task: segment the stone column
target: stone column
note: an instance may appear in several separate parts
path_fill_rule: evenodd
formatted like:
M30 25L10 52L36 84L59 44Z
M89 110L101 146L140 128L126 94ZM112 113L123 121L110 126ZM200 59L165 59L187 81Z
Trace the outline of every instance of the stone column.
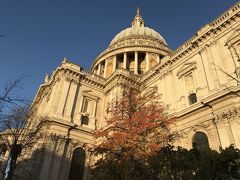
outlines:
M160 62L160 58L158 53L157 55L157 62L158 64Z
M134 70L134 74L138 74L138 52L135 52L135 57L134 55L135 58L135 60L134 67L135 65Z
M101 63L98 64L97 75L101 75L100 74Z
M105 61L104 74L105 79L107 76L107 72L108 64L108 60L106 59Z
M116 54L113 58L113 66L112 73L114 73L116 69L117 58Z
M144 53L147 55L145 57L146 61L146 71L150 70L149 69L149 53L148 52Z
M127 69L127 52L124 53L123 65L123 69Z

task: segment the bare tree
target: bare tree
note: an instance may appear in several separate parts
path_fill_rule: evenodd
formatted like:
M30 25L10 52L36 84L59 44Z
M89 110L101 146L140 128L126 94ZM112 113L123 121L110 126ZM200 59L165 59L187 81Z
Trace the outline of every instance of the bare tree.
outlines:
M25 105L30 102L25 98L20 97L16 94L16 90L22 88L22 81L23 81L25 77L24 75L20 75L16 80L6 83L3 89L3 92L4 93L0 94L0 113L2 114L5 109L10 109L14 107L18 107L24 105Z
M30 101L24 98L22 98L16 95L16 89L22 88L22 82L25 77L21 76L14 81L10 82L5 85L3 95L0 96L0 143L5 146L8 152L8 158L6 166L5 164L5 169L2 170L4 174L4 178L8 180L12 179L14 175L15 170L18 164L20 157L24 155L28 151L25 149L32 147L36 142L39 138L38 132L40 128L36 122L34 121L36 112L36 102L29 106Z
M20 107L14 108L10 111L8 115L3 118L0 123L0 127L3 131L0 134L0 141L7 146L9 153L7 166L5 166L6 179L11 179L18 164L18 161L17 161L20 156L23 156L27 148L31 147L36 143L39 138L38 133L40 128L35 126L34 119L34 113L33 109L30 110L28 106L23 106L25 107Z

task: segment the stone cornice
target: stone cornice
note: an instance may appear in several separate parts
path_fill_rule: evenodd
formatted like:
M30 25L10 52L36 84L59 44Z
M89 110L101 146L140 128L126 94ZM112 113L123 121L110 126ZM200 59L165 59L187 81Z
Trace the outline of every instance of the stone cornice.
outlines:
M73 82L77 84L81 83L85 83L94 88L99 90L100 91L104 89L105 85L104 85L106 80L102 77L92 73L89 73L85 71L79 66L75 64L65 60L52 74L49 78L44 84L40 85L40 87L34 99L33 104L39 103L45 96L49 95L54 84L62 78L63 78L67 81L69 81Z
M141 36L136 36L132 35L128 37L125 37L118 39L115 43L110 45L108 48L109 49L113 49L124 43L125 45L125 42L129 42L129 41L133 43L134 44L136 40L139 41L143 40L144 41L150 41L154 43L156 43L160 45L166 46L163 41L155 38L153 38L150 36L145 35ZM145 43L138 42L138 43L143 44Z
M105 85L104 86L105 82L105 79L102 77L95 74L90 73L86 72L82 72L82 74L80 80L82 82L84 82L88 84L97 88L104 89Z
M69 62L62 64L61 66L57 68L52 77L50 78L49 83L50 84L57 79L58 79L65 76L66 80L76 82L74 83L84 82L88 83L88 84L97 88L103 89L104 87L105 79L102 77L92 73L85 71L79 66L73 64Z
M72 63L69 62L65 62L67 63L63 64L55 70L48 81L41 85L35 98L40 97L45 93L45 94L49 94L52 88L53 84L63 78L67 81L69 81L73 82L77 84L82 83L97 89L100 91L105 92L109 91L111 88L115 86L115 84L123 83L129 84L135 88L139 88L140 83L141 75L135 75L124 69L117 69L110 77L106 79L98 75L91 73L89 73L85 71L78 66L73 64L74 68L71 67Z
M133 87L137 89L139 88L141 76L133 74L128 71L124 69L117 69L107 80L105 86L105 93L106 93L110 90L116 85L121 84L128 84Z
M65 121L61 119L53 117L43 117L40 119L41 123L43 123L52 125L56 125L67 128L72 128L72 129L81 131L85 133L86 134L92 135L92 129L87 128L80 126L79 126L74 123L69 121Z
M173 59L178 57L185 53L187 53L193 49L197 47L195 46L199 46L199 43L201 43L207 39L213 37L218 31L222 31L226 28L226 24L231 24L232 22L236 22L236 18L239 18L240 7L240 3L238 2L226 11L220 16L215 20L199 29L196 34L184 43L181 46L171 53L171 55Z

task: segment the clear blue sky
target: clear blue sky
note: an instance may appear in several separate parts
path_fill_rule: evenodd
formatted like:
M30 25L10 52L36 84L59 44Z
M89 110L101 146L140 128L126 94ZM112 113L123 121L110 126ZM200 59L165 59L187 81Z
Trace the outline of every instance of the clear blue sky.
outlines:
M24 81L23 85L24 89L19 91L20 95L26 96L31 99L35 94L39 86L44 80L45 73L49 73L59 65L64 57L68 58L73 62L78 64L86 69L88 69L95 58L105 49L116 34L125 28L129 27L135 14L136 9L139 5L146 26L153 28L163 36L171 49L175 49L193 35L200 27L213 20L226 10L232 5L238 1L234 0L94 0L89 0L85 1L81 0L0 0L0 93L1 93L5 82L16 79L19 75L23 74L28 76Z

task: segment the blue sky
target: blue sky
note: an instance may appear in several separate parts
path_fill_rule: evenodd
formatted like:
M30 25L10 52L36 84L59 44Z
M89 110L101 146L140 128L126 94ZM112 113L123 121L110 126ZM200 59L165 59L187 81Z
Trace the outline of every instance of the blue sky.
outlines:
M73 62L78 64L87 70L94 60L108 45L117 33L130 26L136 11L136 7L140 7L143 18L146 26L153 28L163 36L171 49L175 49L184 42L194 35L197 30L220 15L232 5L238 1L234 0L170 0L166 1L162 0L94 0L85 1L81 0L0 0L0 94L5 83L15 79L22 74L27 76L23 83L23 89L18 91L19 95L26 97L30 99L34 96L39 86L44 80L45 73L51 73L61 62L64 57L68 58Z

